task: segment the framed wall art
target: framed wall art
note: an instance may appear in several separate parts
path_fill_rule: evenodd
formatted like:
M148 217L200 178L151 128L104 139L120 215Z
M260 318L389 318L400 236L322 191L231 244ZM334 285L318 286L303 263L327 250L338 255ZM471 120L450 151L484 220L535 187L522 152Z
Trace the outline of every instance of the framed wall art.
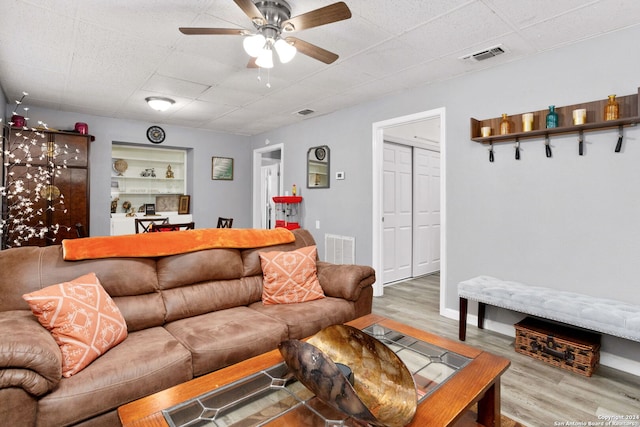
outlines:
M190 196L188 195L181 195L179 198L178 210L178 214L189 214L190 210Z
M226 157L212 157L212 180L233 180L234 168L234 159Z

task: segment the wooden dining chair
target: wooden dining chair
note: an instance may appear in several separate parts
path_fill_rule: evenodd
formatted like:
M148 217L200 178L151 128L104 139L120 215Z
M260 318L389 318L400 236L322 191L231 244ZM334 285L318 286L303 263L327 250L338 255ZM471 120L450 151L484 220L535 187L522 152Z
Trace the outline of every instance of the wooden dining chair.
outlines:
M173 224L169 223L163 224L159 224L155 225L149 229L149 232L162 232L171 231L192 230L196 227L194 222L190 222L188 223L177 223Z
M155 218L151 219L145 218L135 218L135 230L136 234L150 232L150 227L152 228L157 225L164 224L168 224L168 217L162 218Z
M217 228L232 228L233 220L233 218L228 218L218 217Z

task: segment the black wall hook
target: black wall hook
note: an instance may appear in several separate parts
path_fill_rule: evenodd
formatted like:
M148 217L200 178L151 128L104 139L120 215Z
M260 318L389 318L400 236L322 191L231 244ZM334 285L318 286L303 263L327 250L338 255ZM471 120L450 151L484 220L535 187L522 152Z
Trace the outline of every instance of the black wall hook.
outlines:
M584 155L584 138L583 131L581 131L580 130L578 139L579 145L579 155L582 156Z
M617 143L615 148L615 152L618 153L621 151L622 144L623 138L623 125L619 126L619 130Z
M547 135L545 138L545 149L547 159L552 157L552 151L550 145L549 137Z
M516 160L520 160L520 145L519 140L520 139L516 138L515 143L515 158Z
M489 153L489 160L490 162L494 162L494 158L493 143L490 144Z

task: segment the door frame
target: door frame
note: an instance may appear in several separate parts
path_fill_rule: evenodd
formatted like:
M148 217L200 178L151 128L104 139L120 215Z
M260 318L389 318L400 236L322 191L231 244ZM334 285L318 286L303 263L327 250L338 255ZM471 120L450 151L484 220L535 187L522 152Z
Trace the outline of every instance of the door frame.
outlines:
M252 197L253 203L253 228L260 228L261 224L261 204L260 197L261 175L260 171L262 164L262 154L275 151L280 151L280 169L279 184L281 189L284 188L284 143L279 143L256 149L253 150L253 193Z
M383 265L383 250L382 246L383 240L383 163L384 129L436 117L440 117L440 145L441 189L440 194L441 216L441 228L440 233L441 245L440 288L440 312L444 311L446 277L447 273L446 242L446 151L446 111L445 107L430 110L377 122L372 123L372 253L372 265L375 271L382 271ZM374 286L374 296L382 296L384 287L382 281L375 281Z

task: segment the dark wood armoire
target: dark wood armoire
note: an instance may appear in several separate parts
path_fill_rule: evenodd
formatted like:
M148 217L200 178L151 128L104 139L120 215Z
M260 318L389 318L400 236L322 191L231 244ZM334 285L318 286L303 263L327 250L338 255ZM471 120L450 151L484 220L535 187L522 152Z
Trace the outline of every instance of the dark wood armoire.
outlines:
M21 197L29 197L33 202L31 206L35 213L31 218L21 220L23 224L38 229L48 229L44 237L32 237L17 244L11 240L15 238L16 228L10 224L6 226L3 238L3 248L18 246L42 246L58 244L64 239L78 238L78 228L82 229L85 235L89 235L89 149L93 136L71 132L64 132L45 130L36 131L11 128L5 135L3 151L3 185L9 190L15 188L16 180L21 180L26 191L21 191ZM2 214L5 219L11 221L13 217L24 214L14 208L12 212L8 205L18 203L15 195L12 200L3 196ZM44 185L38 186L35 178L41 168L45 170L50 180Z

